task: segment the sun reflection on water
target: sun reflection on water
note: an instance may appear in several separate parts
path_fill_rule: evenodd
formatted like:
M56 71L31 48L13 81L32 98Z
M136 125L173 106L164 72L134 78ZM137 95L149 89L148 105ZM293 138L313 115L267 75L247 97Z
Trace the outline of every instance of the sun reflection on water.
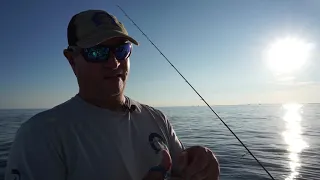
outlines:
M303 140L302 133L302 131L300 123L302 120L301 114L301 109L302 105L297 103L291 103L289 104L284 104L283 107L285 111L285 113L283 119L285 122L285 130L282 134L285 142L286 142L288 146L287 150L289 153L289 166L291 170L291 172L286 178L286 180L294 180L299 174L298 169L301 165L300 161L299 154L304 149L308 147L307 143Z

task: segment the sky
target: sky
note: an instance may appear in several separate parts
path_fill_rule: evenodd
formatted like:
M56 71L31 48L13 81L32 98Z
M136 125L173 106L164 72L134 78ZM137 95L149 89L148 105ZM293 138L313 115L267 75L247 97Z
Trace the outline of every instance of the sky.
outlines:
M317 69L320 65L319 57L320 29L320 1L314 0L244 0L240 1L230 0L214 0L192 1L188 0L162 1L111 1L93 0L45 1L35 0L29 1L13 0L1 2L0 11L0 20L2 25L0 29L1 44L0 89L0 108L50 108L64 102L74 96L78 91L78 84L70 66L63 55L63 49L67 47L67 40L66 31L69 20L75 14L86 9L100 9L105 10L114 15L124 24L129 34L139 42L140 46L134 46L131 58L131 69L125 92L128 96L140 102L154 106L182 106L205 105L198 96L122 12L116 5L120 5L181 72L210 105L216 105L299 102L300 103L320 103L320 73ZM286 37L297 38L313 47L305 61L294 70L286 73L280 73L269 67L266 52L277 41ZM295 55L281 67L285 69L295 63Z

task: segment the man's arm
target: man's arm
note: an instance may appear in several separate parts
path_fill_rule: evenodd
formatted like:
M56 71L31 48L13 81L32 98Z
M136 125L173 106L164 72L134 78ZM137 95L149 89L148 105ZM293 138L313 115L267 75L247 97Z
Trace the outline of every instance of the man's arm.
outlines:
M217 159L211 150L205 147L199 146L194 146L187 148L184 147L177 136L171 124L166 116L162 114L167 126L168 132L169 149L172 160L172 164L171 177L170 179L175 180L179 180L192 178L199 179L203 179L203 177L210 179L219 179L220 171L219 163Z
M185 149L184 145L182 143L176 134L176 133L172 125L166 115L161 112L161 115L165 122L167 127L168 133L168 142L169 150L172 160L172 165L171 174L172 178L171 179L174 177L179 176L180 167L179 160L181 154Z
M215 180L219 179L220 172L220 168L219 163L217 159L211 150L205 147L199 146L193 146L186 149L184 147L176 135L174 131L169 122L168 121L170 135L169 142L170 153L172 157L173 164L171 174L171 180L180 180L193 178L198 179L210 179Z
M66 169L61 157L57 149L56 142L53 141L51 131L43 126L39 125L35 123L24 123L20 128L17 133L13 144L10 151L5 174L5 180L48 180L62 180L66 179Z

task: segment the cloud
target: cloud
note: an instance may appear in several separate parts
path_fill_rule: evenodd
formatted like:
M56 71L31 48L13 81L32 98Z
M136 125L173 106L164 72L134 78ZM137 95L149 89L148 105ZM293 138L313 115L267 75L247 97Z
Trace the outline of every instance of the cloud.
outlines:
M320 84L320 82L312 81L300 81L295 78L297 77L291 76L279 76L277 77L275 78L277 79L267 82L270 84L281 86L291 86L295 87L302 86L315 85Z
M277 80L280 81L291 81L295 79L295 77L291 76L286 76L288 77L283 77Z
M285 82L281 82L277 83L277 85L290 86L297 87L302 86L306 86L319 84L319 82L309 81L287 81Z
M310 85L319 85L320 83L320 82L311 81L307 81L303 82L304 81L300 82L296 82L295 85L299 86Z
M320 94L318 93L320 90L320 83L318 82L298 82L300 83L296 83L296 87L291 87L286 89L274 91L270 97L274 99L280 99L284 102L294 101L299 102L316 102L316 103L320 102Z

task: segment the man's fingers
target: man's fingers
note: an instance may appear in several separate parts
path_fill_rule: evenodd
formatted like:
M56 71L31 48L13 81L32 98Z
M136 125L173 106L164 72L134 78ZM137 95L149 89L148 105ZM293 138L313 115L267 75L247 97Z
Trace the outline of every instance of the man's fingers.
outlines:
M215 156L214 155L211 151L208 151L207 154L207 158L208 158L210 163L208 163L206 167L201 171L200 171L192 176L191 179L194 180L218 180L219 178L220 173L220 169L219 164Z
M161 172L154 171L150 171L142 180L164 180L164 178Z
M195 180L206 180L209 175L208 173L211 169L212 168L210 164L207 164L207 165L203 170L196 173L197 174L192 175L190 179Z
M143 179L144 180L164 180L165 177L167 172L171 169L172 164L172 160L170 155L168 151L166 150L164 150L160 152L162 157L161 161L158 165L151 168L147 174Z
M171 169L172 165L172 160L170 154L168 150L161 150L163 151L159 153L162 153L162 160L160 164L158 165L161 166L166 170L169 171Z
M188 164L188 155L187 151L183 151L180 155L178 159L178 173L182 173L184 171Z
M190 147L192 148L188 149L187 148L189 157L192 157L191 161L189 165L186 170L187 176L188 177L190 177L199 172L202 171L208 166L209 160L207 155L210 150L206 148L204 149L201 147L196 146L194 147Z
M214 154L213 152L209 152L212 154L208 155L211 157L211 168L213 168L209 170L209 175L210 179L212 179L219 180L220 172L220 166L218 160Z

